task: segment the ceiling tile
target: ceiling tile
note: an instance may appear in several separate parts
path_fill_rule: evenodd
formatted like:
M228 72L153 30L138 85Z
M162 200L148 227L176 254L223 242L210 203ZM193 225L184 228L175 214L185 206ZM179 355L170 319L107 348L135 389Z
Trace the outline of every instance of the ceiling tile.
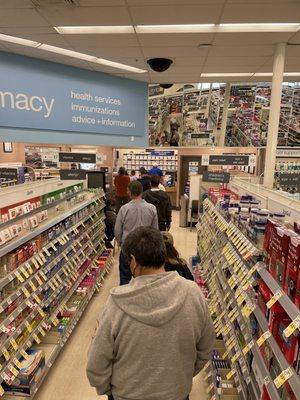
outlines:
M200 54L201 49L200 51L197 47L183 47L177 46L179 47L173 46L175 47L168 46L170 47L145 47L143 48L143 52L147 58L160 57L170 57L172 58L180 56L191 57L195 57Z
M222 4L207 4L199 5L199 3L196 5L178 5L166 6L162 5L156 6L132 6L130 9L134 24L138 25L141 24L171 24L214 23L218 22L218 18L222 9Z
M131 6L162 6L169 5L167 6L181 5L183 6L188 4L190 5L209 4L207 5L214 4L222 4L227 0L127 0L128 5Z
M52 33L54 34L37 34L31 35L27 34L23 34L22 37L23 38L35 41L42 43L51 45L59 47L70 48L72 48L71 47L64 38L64 37L56 33Z
M233 67L229 65L217 64L214 66L208 66L204 65L203 70L202 72L209 73L243 73L253 72L253 67L246 65L235 67L234 71L233 68Z
M77 0L77 2L80 6L93 7L100 7L111 6L109 7L118 6L124 6L126 5L126 1L124 0L100 0L102 1L96 0Z
M158 47L167 46L198 46L200 43L205 44L213 42L214 34L138 34L139 41L142 46L151 47L160 46Z
M298 32L289 39L289 43L293 43L300 44L300 32ZM300 18L299 19L300 21Z
M0 13L0 29L3 27L16 27L49 26L45 19L40 16L34 9L26 9L17 8L13 9L2 9Z
M221 46L213 45L209 51L209 55L212 56L228 57L229 56L235 57L236 56L258 56L256 57L263 56L272 56L274 52L275 46L273 45L266 45L236 46L232 45L226 46Z
M262 1L258 2L252 2L250 3L245 1L239 4L226 4L222 15L221 22L224 23L243 23L247 22L251 23L276 22L299 22L299 1L280 1L266 2ZM270 8L270 3L272 3L272 8Z
M232 70L234 70L234 67L240 67L247 66L251 67L255 66L258 67L264 64L268 59L268 57L214 57L209 55L205 63L205 67L216 66L222 66L222 68L227 66L232 67Z
M79 35L62 35L65 39L70 45L75 47L90 48L94 48L115 47L119 48L125 46L123 47L128 47L132 46L137 48L139 44L136 35L132 34L112 35Z
M139 47L125 47L125 46L121 48L115 47L102 47L94 48L96 47L91 48L85 47L73 47L75 51L76 51L93 55L98 57L109 58L134 58L136 59L143 58L143 55Z
M207 57L204 56L200 57L176 57L174 60L176 67L201 67L203 64L206 58Z
M298 57L299 63L300 65L300 43L299 41L299 46L287 46L286 51L286 57Z
M30 0L0 0L0 9L11 8L11 9L16 8L33 8L33 5Z
M40 27L33 27L29 26L25 27L19 26L21 27L12 26L11 27L7 27L1 28L1 33L9 35L13 35L23 37L25 37L25 35L44 34L52 34L57 32L51 27L46 26Z
M236 45L238 46L255 45L274 44L282 42L287 42L291 34L289 33L229 33L221 33L215 35L214 44L217 45L229 46Z
M49 21L49 24L54 26L65 25L130 25L131 23L126 7L74 7L57 5L50 8L40 8L39 13Z
M151 83L179 83L194 82L198 82L199 80L200 74L196 74L192 75L193 74L186 75L188 74L178 75L174 74L167 77L162 77L161 75L157 74L150 74Z

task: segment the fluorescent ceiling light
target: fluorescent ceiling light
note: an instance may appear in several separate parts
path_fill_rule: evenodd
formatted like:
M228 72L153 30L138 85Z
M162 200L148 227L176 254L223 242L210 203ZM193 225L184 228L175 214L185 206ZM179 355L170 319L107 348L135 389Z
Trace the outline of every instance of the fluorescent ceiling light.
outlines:
M297 32L300 28L300 23L235 23L224 24L216 25L217 31L222 33L227 32Z
M7 35L3 34L0 34L0 40L16 44L32 47L38 47L42 44L41 43L34 41L21 38Z
M253 75L253 73L203 73L202 72L201 77L248 77Z
M127 34L134 33L134 27L132 26L58 26L53 28L60 34Z
M300 72L287 72L283 74L285 75L283 76L300 76Z
M96 64L104 65L115 68L135 73L143 73L148 71L144 70L134 67L119 63L89 55L66 49L45 44L43 44L38 48L40 49L58 54L83 60L93 63L98 63Z
M272 76L274 74L271 72L256 72L258 73L254 73L253 76L257 76L266 77Z
M215 31L215 24L182 24L178 25L139 25L135 26L135 31L138 33L207 33Z

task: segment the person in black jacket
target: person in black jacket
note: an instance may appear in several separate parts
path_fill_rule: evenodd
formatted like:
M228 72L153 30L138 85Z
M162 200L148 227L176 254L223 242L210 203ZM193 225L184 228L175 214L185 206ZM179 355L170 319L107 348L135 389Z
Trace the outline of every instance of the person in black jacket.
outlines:
M145 200L149 203L153 204L156 208L158 217L158 223L160 231L165 231L170 229L171 222L172 218L172 208L170 198L168 194L164 191L159 189L160 179L159 175L151 175L151 189L144 192L142 196L144 200Z
M168 232L163 232L163 237L164 239L167 252L165 263L165 270L168 271L177 271L179 275L189 280L194 280L194 277L185 260L181 258L180 257L178 252L174 246L174 240L172 235Z
M141 177L137 180L142 184L143 188L143 192L144 192L151 189L151 182L150 177L147 172L145 168L143 167L142 166L139 170Z

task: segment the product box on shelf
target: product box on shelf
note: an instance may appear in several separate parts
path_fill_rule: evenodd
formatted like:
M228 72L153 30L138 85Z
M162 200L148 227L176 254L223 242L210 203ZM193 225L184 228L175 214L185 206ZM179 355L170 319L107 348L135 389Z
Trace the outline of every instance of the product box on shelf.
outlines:
M272 318L272 324L270 328L274 337L278 344L282 352L285 356L288 362L293 365L296 359L298 353L299 343L299 336L297 331L292 335L290 337L286 338L283 332L290 324L292 322L289 317L285 314L277 313L273 313Z
M287 264L287 271L284 289L293 302L300 308L300 248L300 235L293 237L291 237L288 249Z
M35 349L30 349L27 351L29 356L28 360L23 359L21 362L21 367L18 375L14 382L10 385L3 383L3 387L6 393L20 395L25 396L29 396L33 395L34 390L36 387L43 374L45 365L45 355L43 351Z

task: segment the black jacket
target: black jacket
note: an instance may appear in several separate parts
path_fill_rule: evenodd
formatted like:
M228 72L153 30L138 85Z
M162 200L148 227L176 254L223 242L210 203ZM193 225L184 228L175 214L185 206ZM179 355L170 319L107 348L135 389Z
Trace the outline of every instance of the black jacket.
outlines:
M138 179L138 181L142 184L143 188L143 192L144 192L151 189L151 183L150 176L146 175L145 175Z
M170 263L166 262L165 265L165 269L167 272L172 271L177 271L179 275L186 279L194 281L194 278L192 273L189 268L186 264L185 262L178 261L178 263Z
M142 196L147 202L152 204L156 207L158 218L159 228L163 228L166 226L170 226L172 217L172 208L170 199L169 195L165 192L161 190L146 190L148 191L144 192Z

